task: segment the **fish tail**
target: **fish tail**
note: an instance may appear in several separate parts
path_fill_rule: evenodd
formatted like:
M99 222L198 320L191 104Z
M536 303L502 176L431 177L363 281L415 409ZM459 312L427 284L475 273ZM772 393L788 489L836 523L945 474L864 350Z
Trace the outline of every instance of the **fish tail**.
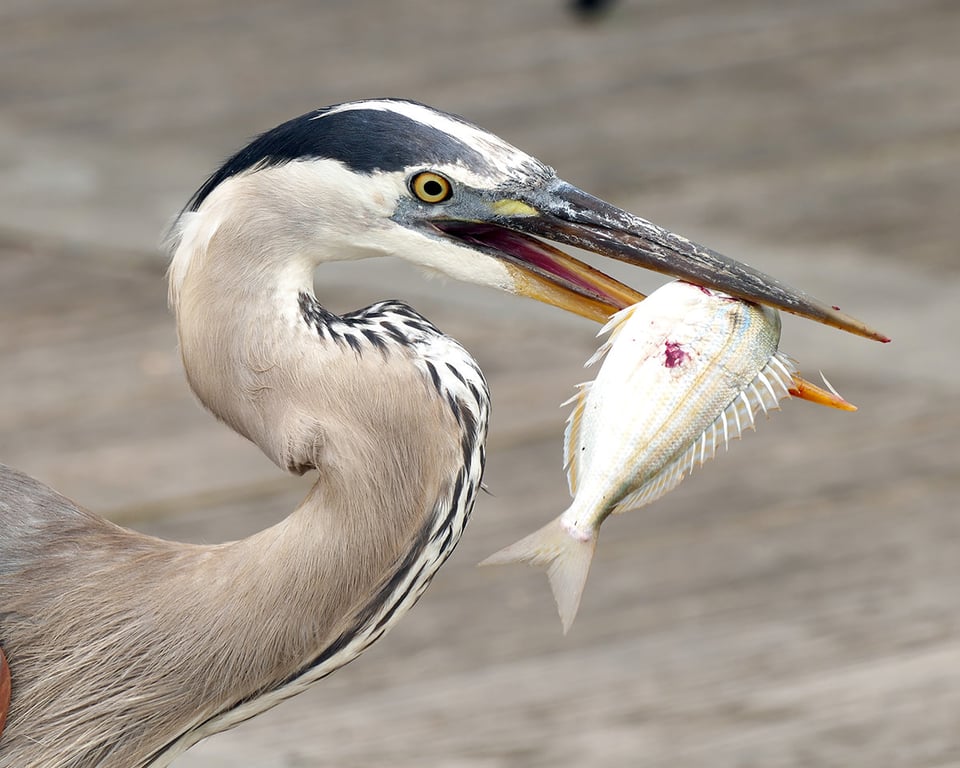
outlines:
M562 526L559 517L532 534L502 549L481 562L481 566L523 562L545 569L556 601L564 633L568 632L576 616L596 545L596 534L582 540L573 536Z

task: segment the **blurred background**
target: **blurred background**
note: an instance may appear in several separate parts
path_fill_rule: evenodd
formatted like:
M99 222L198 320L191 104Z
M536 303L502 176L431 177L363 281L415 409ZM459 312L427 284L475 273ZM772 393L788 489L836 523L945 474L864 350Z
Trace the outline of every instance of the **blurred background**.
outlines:
M338 312L389 296L406 299L475 353L495 397L486 484L461 545L419 604L383 642L308 693L189 752L178 767L495 768L510 766L844 766L960 766L960 361L960 270L956 234L960 176L960 6L947 0L621 0L585 13L561 0L129 1L0 0L0 458L122 524L182 540L215 542L238 538L278 520L302 498L310 479L291 479L202 411L187 391L166 306L162 234L174 215L216 164L254 134L318 106L363 97L402 96L463 115L553 165L566 180L839 305L894 338L885 346L786 317L782 345L812 379L820 368L861 411L849 415L794 401L655 506L607 521L577 623L563 638L544 576L521 567L477 570L474 563L562 512L569 500L560 462L565 400L582 379L597 328L552 309L483 290L429 280L389 260L331 267L318 274L318 295ZM614 271L643 291L663 283L658 275Z

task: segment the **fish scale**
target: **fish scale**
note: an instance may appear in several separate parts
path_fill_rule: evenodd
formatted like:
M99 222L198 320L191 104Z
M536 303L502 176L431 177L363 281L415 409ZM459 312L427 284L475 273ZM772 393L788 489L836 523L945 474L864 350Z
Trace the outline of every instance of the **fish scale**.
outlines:
M774 310L726 297L680 281L664 286L645 301L615 314L600 333L608 338L586 365L604 362L594 382L578 390L565 434L564 459L574 504L568 512L567 524L583 533L595 514L619 513L650 502L677 485L684 475L679 458L691 450L723 412L753 381L776 352L780 334L779 316ZM657 482L666 471L666 482Z
M779 407L780 401L792 394L846 410L854 409L846 401L799 378L795 361L778 351L781 325L778 311L677 280L660 288L644 301L618 312L599 333L607 338L586 365L603 362L595 380L579 385L565 430L564 462L573 502L565 512L542 529L487 558L482 564L526 562L546 569L566 632L576 615L601 524L607 517L649 504L677 486L691 472L748 429L755 429L757 415Z

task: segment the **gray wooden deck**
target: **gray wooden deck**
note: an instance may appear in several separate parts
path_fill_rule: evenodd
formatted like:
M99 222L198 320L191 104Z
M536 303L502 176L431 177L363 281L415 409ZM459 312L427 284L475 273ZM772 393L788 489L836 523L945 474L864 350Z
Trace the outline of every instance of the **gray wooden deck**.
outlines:
M495 406L487 481L495 495L481 497L461 546L416 608L385 641L311 692L193 750L177 765L345 768L564 766L930 768L960 765L960 361L960 267L956 237L960 166L960 6L929 0L727 0L623 0L600 24L578 24L559 0L309 2L30 2L7 0L0 13L0 458L118 521L165 536L200 541L228 540L265 526L291 509L306 489L206 415L190 398L179 366L157 242L165 224L218 160L250 135L317 105L363 96L404 95L462 113L553 164L570 181L809 290L888 332L895 342L881 346L788 317L782 345L813 378L819 368L862 410L852 416L794 402L656 506L608 522L576 626L563 638L544 578L523 568L475 569L475 562L560 512L567 502L559 451L566 399L594 345L593 326L540 306L466 287L429 282L393 262L334 267L318 275L320 295L336 296L335 310L395 294L407 299L472 350L488 374ZM651 289L657 277L633 273L630 282Z

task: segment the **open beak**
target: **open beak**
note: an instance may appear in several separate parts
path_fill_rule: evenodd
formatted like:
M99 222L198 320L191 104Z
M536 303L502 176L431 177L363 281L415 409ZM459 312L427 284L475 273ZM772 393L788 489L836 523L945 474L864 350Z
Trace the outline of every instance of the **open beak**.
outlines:
M578 247L610 258L669 275L741 298L776 308L865 337L885 342L890 339L854 318L763 273L622 210L557 178L533 193L526 191L515 198L491 201L491 215L483 221L435 220L431 223L446 234L494 254L506 262L516 282L517 292L601 322L615 311L644 299L643 295L548 244L544 240Z

